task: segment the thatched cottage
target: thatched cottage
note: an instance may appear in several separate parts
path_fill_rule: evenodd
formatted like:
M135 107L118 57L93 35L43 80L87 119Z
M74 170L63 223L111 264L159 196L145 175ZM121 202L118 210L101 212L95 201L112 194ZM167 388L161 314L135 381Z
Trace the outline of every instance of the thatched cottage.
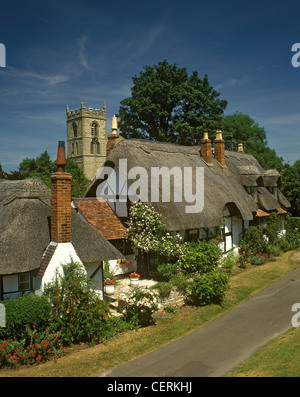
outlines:
M162 215L164 222L169 230L179 232L185 240L197 240L211 237L214 233L223 223L223 240L222 247L225 253L234 247L238 247L241 233L252 224L263 224L273 210L279 214L281 231L284 231L284 218L290 205L288 201L280 191L282 184L280 174L275 170L264 170L253 156L244 152L241 145L237 152L226 151L221 131L217 131L213 149L211 141L206 133L198 146L190 147L144 140L131 139L126 140L116 133L109 135L108 152L104 167L118 171L118 167L126 160L127 180L123 170L115 175L123 174L128 186L127 194L138 178L148 177L147 184L149 191L148 199L156 210ZM175 193L183 192L184 186L184 169L196 170L201 169L203 178L201 182L202 190L198 192L203 198L203 205L199 212L186 212L187 203L184 199L179 201ZM99 197L99 188L104 182L107 176L98 172L98 177L95 178L85 193L86 197ZM125 224L128 220L126 216L129 203L122 203L118 201L118 195L122 193L117 191L115 202L108 202ZM155 170L157 176L161 172L167 170L168 181L161 179L161 183L153 186L151 174ZM192 172L188 187L192 192L196 193L199 182L196 173ZM162 184L169 183L170 194L166 201L163 197ZM154 202L150 197L155 197Z
M53 278L57 269L71 260L81 263L90 277L94 280L94 287L102 295L103 288L102 261L109 260L116 261L124 256L111 244L71 206L71 175L64 171L65 161L64 145L62 141L58 150L58 169L51 177L51 190L38 178L14 181L0 181L0 300L19 296L33 291L41 293L45 284Z

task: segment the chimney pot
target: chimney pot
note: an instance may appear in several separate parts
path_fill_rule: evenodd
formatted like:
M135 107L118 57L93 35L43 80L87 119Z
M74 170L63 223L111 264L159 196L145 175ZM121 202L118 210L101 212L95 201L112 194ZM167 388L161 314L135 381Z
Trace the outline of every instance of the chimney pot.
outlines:
M211 145L211 141L208 137L208 132L204 132L204 135L202 140L201 141L200 151L201 157L207 164L212 164L212 156Z
M219 163L220 165L224 167L226 166L225 161L225 142L222 137L222 132L221 130L217 130L216 133L216 138L214 144L214 150L215 158Z
M65 146L65 142L63 141L59 141L58 146L57 157L56 164L58 168L57 167L57 172L63 172L65 171L66 161Z

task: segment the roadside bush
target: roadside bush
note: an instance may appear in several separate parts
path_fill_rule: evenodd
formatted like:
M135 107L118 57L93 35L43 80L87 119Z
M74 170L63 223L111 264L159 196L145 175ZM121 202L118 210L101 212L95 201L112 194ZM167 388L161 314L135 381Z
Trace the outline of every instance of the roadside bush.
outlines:
M225 296L225 292L229 287L229 280L226 274L222 272L217 272L213 271L208 273L200 275L196 275L193 281L189 286L190 295L188 299L191 304L198 306L210 304L212 303L219 304L222 302Z
M143 327L155 323L153 315L158 309L158 297L159 293L155 290L151 290L145 287L138 287L133 290L128 294L120 294L120 298L124 300L124 308L123 313L125 321L126 321L132 324L136 327Z
M79 264L72 262L63 266L63 275L57 273L54 281L48 284L45 288L44 296L48 298L52 305L52 320L51 322L56 329L61 332L65 344L69 345L80 342L95 343L101 338L103 325L105 328L105 322L109 317L109 311L108 306L92 288L91 290L92 285L91 281L87 276Z
M43 331L50 325L48 320L51 314L51 304L43 297L36 295L27 295L18 298L5 300L0 303L5 304L6 316L6 327L0 327L0 340L7 339L11 339L15 338L19 340L24 339L28 339L28 330L33 328L34 325L39 330Z
M287 216L285 224L286 230L286 239L288 243L291 250L295 250L300 248L300 218Z
M51 358L57 358L61 356L65 349L62 343L61 334L54 331L49 328L41 332L36 328L32 331L30 331L30 339L27 344L26 339L16 340L7 339L0 341L0 367L17 367L21 365L30 365L39 362L43 362L48 360Z
M199 243L192 242L184 244L184 253L179 260L180 268L188 273L197 273L204 274L209 272L215 269L222 255L222 252L218 245L216 240L209 241L203 241Z
M240 242L240 244L241 250L250 249L248 248L252 249L256 252L254 253L259 253L264 254L268 252L268 241L266 238L262 229L256 226L250 226L245 232Z
M110 318L109 318L102 324L101 329L101 334L100 339L96 342L101 343L106 343L116 335L119 333L131 330L135 328L134 324L126 322L122 317L111 316Z
M267 225L264 229L264 232L268 239L268 241L270 245L274 245L278 243L279 239L280 239L278 233L279 235L279 229L278 214L273 212L272 212L268 218Z
M238 267L240 263L240 258L239 254L235 253L234 250L231 250L228 254L221 259L218 266L227 271L230 273L233 269Z

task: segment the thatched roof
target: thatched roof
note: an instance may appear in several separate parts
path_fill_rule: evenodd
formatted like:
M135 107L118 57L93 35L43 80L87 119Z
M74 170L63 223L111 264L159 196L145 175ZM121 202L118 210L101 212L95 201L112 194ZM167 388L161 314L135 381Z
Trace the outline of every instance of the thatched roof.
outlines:
M271 176L274 183L279 174L275 177L274 173L266 173L255 158L251 155L245 153L225 151L226 168L221 167L214 158L212 166L207 165L200 156L200 147L196 146L190 147L144 140L132 139L128 140L121 140L113 149L107 158L106 165L118 165L120 159L127 159L128 170L136 166L144 167L150 176L152 167L180 167L183 171L183 167L204 167L204 207L202 212L188 214L185 210L186 202L174 202L172 193L170 203L152 202L153 207L161 214L169 230L182 230L195 228L219 226L222 222L223 212L226 205L230 205L232 211L246 220L252 220L259 208L258 204L246 190L245 186L252 186L256 181L259 186L263 186L263 182L268 178L268 186L271 182ZM260 193L261 201L268 206L260 209L270 210L282 207L278 201L271 203L270 194L265 187ZM95 179L85 193L85 197L96 197L96 190L100 181ZM178 188L171 177L171 191ZM196 181L193 177L192 186L194 193ZM128 180L129 184L133 181Z
M33 178L19 181L0 181L0 188L0 274L10 274L28 271L39 268L43 254L50 243L50 190L39 178ZM78 255L83 262L94 262L102 260L115 259L121 258L124 256L116 249L73 209L72 212L72 243Z

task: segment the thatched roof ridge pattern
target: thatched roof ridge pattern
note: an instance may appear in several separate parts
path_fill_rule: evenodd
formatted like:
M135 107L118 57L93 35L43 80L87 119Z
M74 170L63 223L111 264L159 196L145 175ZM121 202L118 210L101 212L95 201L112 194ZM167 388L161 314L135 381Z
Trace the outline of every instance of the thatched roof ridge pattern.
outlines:
M128 169L137 166L144 167L150 176L152 167L167 167L169 170L174 167L204 167L204 209L201 213L188 214L185 210L186 203L180 203L172 201L172 193L170 203L158 202L151 202L155 209L162 214L167 227L171 230L180 230L196 228L217 226L221 224L225 205L230 204L236 207L236 212L245 220L252 220L262 201L266 205L265 210L269 210L274 207L275 203L279 204L267 189L260 191L261 202L257 203L244 187L251 186L256 182L260 187L263 183L263 174L265 178L276 177L274 172L265 172L256 159L251 155L245 153L225 151L226 167L221 167L214 157L212 166L208 166L200 156L200 146L194 146L190 147L158 142L153 142L145 140L132 139L120 141L109 154L106 164L118 166L120 159L127 159ZM86 197L96 197L96 190L100 181L94 180L85 193ZM176 184L171 184L171 193L176 188ZM195 193L195 180L193 180L193 190Z

